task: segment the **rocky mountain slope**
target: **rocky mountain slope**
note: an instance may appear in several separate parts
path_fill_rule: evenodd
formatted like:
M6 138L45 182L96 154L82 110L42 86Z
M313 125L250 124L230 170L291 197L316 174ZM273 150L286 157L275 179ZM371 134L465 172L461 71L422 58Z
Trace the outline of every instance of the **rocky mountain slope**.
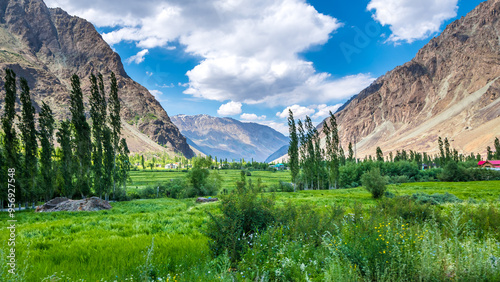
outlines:
M481 153L485 158L486 146L493 146L494 138L500 135L500 0L490 0L482 3L466 16L453 22L437 37L424 46L410 62L398 67L379 78L356 96L350 99L336 114L342 146L346 152L349 142L356 144L358 158L363 158L368 155L374 156L379 145L384 153L403 149L432 153L438 153L438 137L449 138L452 147L463 153ZM287 159L286 155L276 160ZM322 123L318 127L321 133Z
M345 149L348 143L357 140L358 157L375 154L377 145L385 152L404 149L432 153L436 153L438 149L437 140L439 136L449 138L453 147L464 153L476 152L484 155L487 146L492 146L495 136L500 136L500 0L490 0L481 4L466 16L450 24L438 37L434 38L418 52L414 59L379 78L371 86L364 90L341 110L336 114L343 145Z
M185 138L171 121L164 109L146 89L134 81L126 74L120 58L101 37L92 24L83 19L71 16L59 8L50 9L40 0L0 0L0 69L3 77L5 68L11 68L20 76L25 77L30 85L37 111L42 100L49 104L59 120L69 117L69 102L70 76L75 73L81 78L86 104L88 109L89 85L89 77L91 73L102 73L105 78L105 84L109 87L108 77L112 71L116 74L119 88L119 95L122 105L121 117L124 124L123 134L127 139L131 151L149 151L166 150L181 153L187 157L194 155ZM0 90L0 103L3 103L5 93Z
M186 116L188 115L177 115L172 117L173 122L187 138L195 144L197 149L207 155L230 160L244 158L249 162L252 158L256 161L263 161L270 155L289 142L287 137L269 127L260 124L252 123L245 123L229 118L219 118L206 115Z

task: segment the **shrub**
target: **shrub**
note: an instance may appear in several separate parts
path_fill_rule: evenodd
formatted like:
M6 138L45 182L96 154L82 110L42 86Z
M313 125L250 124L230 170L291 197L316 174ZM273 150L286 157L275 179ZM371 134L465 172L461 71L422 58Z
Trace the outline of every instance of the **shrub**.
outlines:
M165 184L165 196L177 199L182 198L184 198L185 194L185 190L187 189L187 185L185 181L182 179L172 179L172 180L166 183Z
M292 183L291 183L280 181L279 184L279 190L282 192L294 192L294 188Z
M436 194L430 195L423 193L417 193L412 195L412 198L418 203L422 204L426 204L437 205L447 203L459 203L463 202L463 201L454 195L447 192L444 194Z
M254 191L245 189L236 189L229 196L225 196L221 202L221 215L214 215L209 213L211 219L208 223L206 234L210 239L210 248L215 255L219 255L227 252L233 263L238 261L244 249L245 238L251 237L255 232L266 229L274 220L274 199L261 197Z
M361 178L361 181L365 189L371 193L373 198L377 199L382 197L383 196L386 189L386 182L385 177L381 176L379 168L375 167L369 171L364 173Z
M461 167L459 167L457 163L453 161L449 161L445 166L442 173L438 175L439 180L445 182L457 182L468 181L471 179L467 170Z

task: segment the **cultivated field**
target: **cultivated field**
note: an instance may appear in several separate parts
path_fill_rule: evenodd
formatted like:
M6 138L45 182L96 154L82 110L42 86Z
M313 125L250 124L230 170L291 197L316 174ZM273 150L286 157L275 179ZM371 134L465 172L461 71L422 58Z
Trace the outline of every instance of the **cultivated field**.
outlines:
M439 275L438 280L462 280L500 277L500 256L498 224L500 181L458 183L412 183L390 186L388 190L396 195L409 195L421 192L429 194L449 192L466 201L460 203L426 207L431 210L415 208L406 218L396 218L396 207L384 208L385 213L378 214L380 203L372 199L369 193L361 188L287 193L263 193L265 197L273 197L279 207L306 206L302 212L307 218L296 217L294 233L287 233L285 229L292 224L271 228L252 241L259 244L243 253L239 264L231 265L229 255L224 255L214 258L209 248L209 239L206 235L207 224L211 219L208 212L220 216L221 203L196 204L193 199L178 200L166 198L113 203L110 211L84 212L35 213L31 211L17 212L17 253L19 281L80 281L203 281L261 280L300 281L313 280L318 281L355 280L368 277L381 281L408 278L425 280L431 277L417 275ZM132 172L132 189L183 176L181 172L141 172ZM263 183L270 185L279 180L288 181L288 172L252 172L252 182L261 176ZM231 188L239 177L239 171L221 171L225 187ZM0 280L5 282L6 275L6 243L0 254ZM0 240L5 243L9 235L4 225L0 233ZM379 272L366 274L369 264ZM425 211L425 219L410 214ZM7 222L7 213L1 213L0 220ZM424 257L419 251L423 248L429 252ZM484 220L489 222L487 226L479 225ZM410 261L416 263L411 267L405 264ZM428 273L417 274L426 268ZM485 219L474 218L473 213ZM364 265L363 258L371 260ZM410 259L407 254L416 255Z

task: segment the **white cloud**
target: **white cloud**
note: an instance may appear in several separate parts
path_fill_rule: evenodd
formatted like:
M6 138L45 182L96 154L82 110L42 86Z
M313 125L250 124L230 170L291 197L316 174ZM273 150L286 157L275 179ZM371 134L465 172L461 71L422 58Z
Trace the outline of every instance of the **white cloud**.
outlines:
M140 51L135 55L127 59L127 61L129 64L133 62L137 64L138 64L144 61L146 53L147 54L149 53L148 49L144 49ZM148 76L154 75L152 74L154 73L150 73L146 72Z
M281 118L288 118L290 109L292 110L294 117L294 119L302 119L306 117L307 116L311 116L316 111L313 109L308 107L304 107L296 104L295 105L287 107L281 112L276 113L276 117L277 116Z
M257 123L268 126L281 133L286 136L290 135L289 134L289 128L287 123L280 123L272 121L258 121Z
M245 121L259 121L267 119L265 115L257 116L256 114L250 113L252 114L247 113L243 113L239 118Z
M442 24L447 20L456 16L458 7L457 6L458 0L422 0L418 1L412 0L371 0L367 7L368 10L375 10L373 18L383 25L389 25L392 33L388 40L393 42L404 41L410 43L416 40L424 39L439 31Z
M60 6L71 14L76 14L89 20L97 26L108 26L115 27L114 31L103 34L103 38L110 44L116 44L123 41L135 42L137 46L145 49L157 47L173 49L173 45L182 44L186 52L202 58L201 62L185 74L189 77L189 87L183 92L196 97L223 102L229 100L237 102L273 106L304 102L325 103L346 98L356 94L374 80L369 74L362 74L341 78L332 78L328 73L317 73L311 62L303 60L298 54L307 50L312 46L325 44L333 32L343 25L335 18L320 13L304 0L210 0L152 0L146 1L124 0L93 0L83 1L61 0L46 0L49 6Z
M163 95L163 92L162 92L158 90L147 90L158 100L161 95Z
M315 107L317 108L317 112L311 117L313 120L318 119L323 119L329 116L330 115L329 112L335 113L342 105L343 104L338 104L331 106L327 106L326 104L322 104Z
M232 101L225 104L221 105L217 111L218 115L223 116L231 116L236 115L241 113L242 111L241 106L242 108L242 104L238 102L234 102Z

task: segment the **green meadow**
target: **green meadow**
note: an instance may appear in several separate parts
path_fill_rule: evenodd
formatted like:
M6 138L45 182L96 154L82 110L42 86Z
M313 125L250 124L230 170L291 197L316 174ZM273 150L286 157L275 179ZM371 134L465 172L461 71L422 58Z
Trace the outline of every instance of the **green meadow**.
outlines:
M127 202L113 202L111 210L95 212L75 212L35 213L31 211L16 212L16 244L17 276L13 277L7 273L7 246L3 242L0 257L0 281L7 281L221 281L246 281L250 276L254 279L287 281L328 280L339 269L329 270L330 276L312 271L311 280L301 274L297 276L273 276L273 270L264 276L257 271L247 275L242 268L253 268L243 263L236 267L229 264L227 256L214 257L209 248L209 239L206 234L206 227L212 215L220 215L221 202L202 204L195 203L194 199L177 199L161 198L149 200L135 200ZM409 183L389 186L388 191L396 195L410 195L416 193L450 193L465 201L461 204L447 204L447 210L459 205L471 210L482 205L498 207L500 195L500 181L484 182L446 183L439 182L427 183ZM263 193L258 197L274 197L277 206L308 206L325 212L334 207L342 207L348 212L356 212L356 205L362 204L365 213L378 203L362 188L333 190L314 190L285 193ZM132 180L127 189L137 189L179 177L186 177L184 172L152 171L132 171ZM259 177L265 185L272 185L280 181L289 181L289 172L269 172L255 171L250 178L255 183ZM224 187L232 189L240 176L240 170L232 171L219 171L224 180ZM0 234L0 241L7 242L9 233L6 227L8 217L6 212L0 214L0 220L4 222ZM426 223L415 223L414 228L421 232ZM361 274L354 271L351 276L357 281ZM342 268L354 267L358 264L341 264ZM325 251L335 245L333 237L328 237L332 242ZM469 199L474 199L476 203L470 203ZM250 250L246 255L252 255Z

